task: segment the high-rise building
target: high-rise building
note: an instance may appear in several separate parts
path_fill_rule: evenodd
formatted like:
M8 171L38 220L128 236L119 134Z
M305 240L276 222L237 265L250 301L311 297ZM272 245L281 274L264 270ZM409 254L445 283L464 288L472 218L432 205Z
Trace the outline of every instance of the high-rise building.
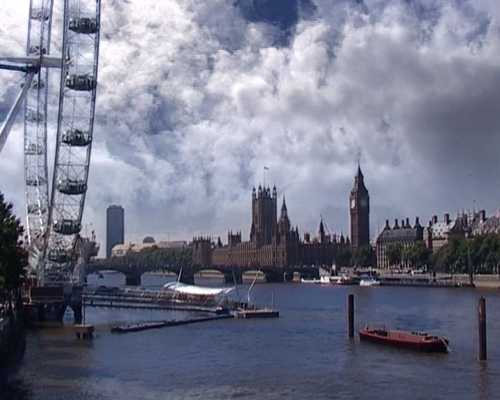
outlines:
M106 215L106 257L111 257L112 253L112 249L115 245L120 244L124 244L124 210L122 206L116 205L112 205L107 208Z
M358 166L358 171L355 177L354 186L350 195L350 220L351 240L352 248L355 249L359 247L370 245L369 211L370 206L369 203L369 194L364 182L364 178L360 166Z

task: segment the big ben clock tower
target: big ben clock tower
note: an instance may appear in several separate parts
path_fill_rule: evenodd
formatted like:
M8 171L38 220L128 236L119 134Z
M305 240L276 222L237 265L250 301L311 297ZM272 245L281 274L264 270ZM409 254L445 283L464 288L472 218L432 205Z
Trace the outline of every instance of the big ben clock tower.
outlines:
M355 177L354 186L350 195L350 219L351 241L353 249L363 246L369 245L369 194L364 182L364 178L359 164L357 174Z

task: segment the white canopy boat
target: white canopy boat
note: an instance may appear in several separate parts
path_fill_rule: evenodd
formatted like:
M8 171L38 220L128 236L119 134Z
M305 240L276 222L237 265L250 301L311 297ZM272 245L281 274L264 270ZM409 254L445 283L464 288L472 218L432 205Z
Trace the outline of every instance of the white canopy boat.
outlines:
M223 297L228 295L235 290L235 287L222 287L218 288L214 287L205 287L193 285L190 285L179 282L170 282L164 285L162 289L173 291L182 294L193 296Z

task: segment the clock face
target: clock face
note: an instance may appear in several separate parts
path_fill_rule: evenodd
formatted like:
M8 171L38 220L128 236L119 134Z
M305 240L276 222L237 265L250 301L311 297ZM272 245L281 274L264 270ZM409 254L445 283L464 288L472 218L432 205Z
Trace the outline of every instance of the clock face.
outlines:
M355 208L356 204L356 203L355 199L352 199L351 202L351 208Z
M368 202L366 198L362 198L364 199L361 199L361 206L363 207L367 207L368 203Z

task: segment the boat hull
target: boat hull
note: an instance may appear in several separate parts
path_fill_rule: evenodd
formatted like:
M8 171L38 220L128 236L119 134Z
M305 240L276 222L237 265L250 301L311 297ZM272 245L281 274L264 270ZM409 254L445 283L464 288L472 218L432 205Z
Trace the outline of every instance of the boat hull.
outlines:
M379 344L383 344L388 346L407 349L421 352L432 353L448 353L448 342L445 338L426 335L421 335L398 331L380 331L365 329L359 332L360 338L361 340ZM386 336L381 333L386 332Z
M380 286L380 281L374 280L361 280L359 284L362 287L367 287Z

